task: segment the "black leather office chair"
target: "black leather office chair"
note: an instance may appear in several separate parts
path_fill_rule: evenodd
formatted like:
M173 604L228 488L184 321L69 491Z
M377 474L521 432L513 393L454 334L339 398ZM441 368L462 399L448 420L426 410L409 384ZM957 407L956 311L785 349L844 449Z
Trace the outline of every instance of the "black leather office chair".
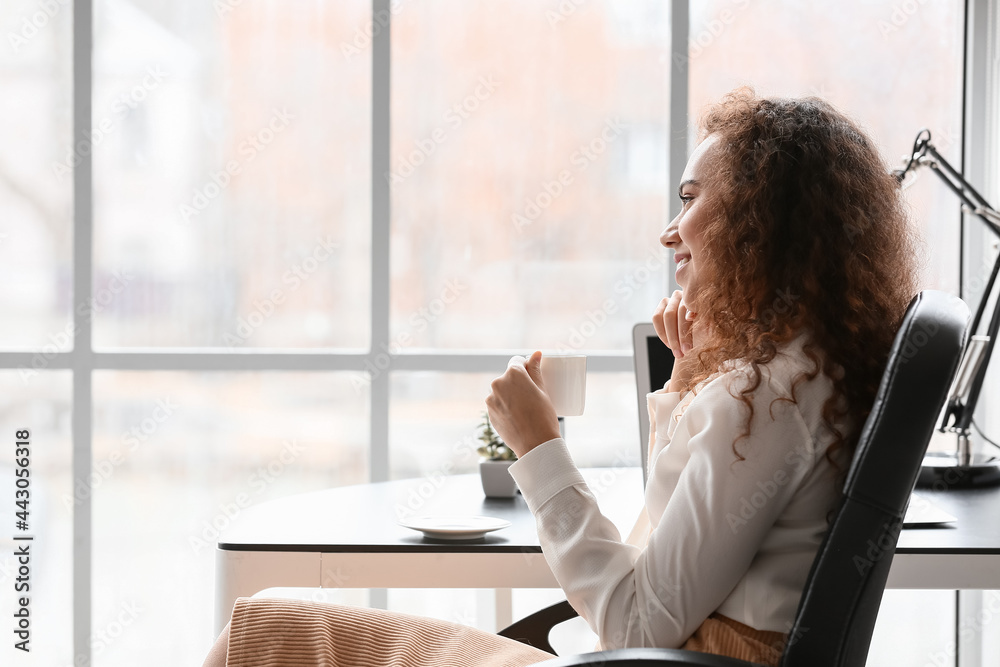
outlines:
M969 312L964 302L943 292L925 291L914 297L897 333L872 411L862 431L845 484L844 497L812 565L780 665L784 667L864 667L879 606L905 511L927 446L960 359ZM634 648L584 654L545 661L538 667L568 667L580 665L663 667L671 666L746 667L752 663L719 656L673 649ZM502 630L500 634L554 653L547 637L553 626L577 615L566 601L540 611Z

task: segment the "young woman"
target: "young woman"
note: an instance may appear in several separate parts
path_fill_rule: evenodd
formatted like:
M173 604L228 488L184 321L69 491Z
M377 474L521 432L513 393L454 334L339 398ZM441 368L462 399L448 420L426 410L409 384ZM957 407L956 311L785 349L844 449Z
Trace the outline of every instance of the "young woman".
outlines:
M679 291L661 301L654 314L655 329L676 356L672 377L663 389L648 396L651 428L645 510L627 543L601 512L559 435L556 415L541 383L539 351L526 360L517 356L492 386L487 402L493 426L520 458L510 469L536 519L542 551L571 604L598 634L603 648L646 646L681 647L777 664L809 569L839 498L842 476L875 394L896 328L916 288L913 240L896 183L868 138L846 117L818 99L760 99L741 89L709 109L678 190L683 209L659 237L674 253ZM531 647L458 625L386 612L288 601L242 599L205 665L529 665L552 657Z

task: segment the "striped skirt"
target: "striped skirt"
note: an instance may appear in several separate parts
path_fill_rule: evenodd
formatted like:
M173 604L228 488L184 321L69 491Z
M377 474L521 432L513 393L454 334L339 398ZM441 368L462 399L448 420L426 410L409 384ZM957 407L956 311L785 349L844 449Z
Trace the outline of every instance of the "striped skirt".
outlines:
M539 663L555 657L546 652L497 635L455 623L381 610L272 598L239 598L235 606L231 623L226 665L232 667L516 667ZM759 631L714 613L681 648L730 656L767 665L778 665L785 636L781 633Z

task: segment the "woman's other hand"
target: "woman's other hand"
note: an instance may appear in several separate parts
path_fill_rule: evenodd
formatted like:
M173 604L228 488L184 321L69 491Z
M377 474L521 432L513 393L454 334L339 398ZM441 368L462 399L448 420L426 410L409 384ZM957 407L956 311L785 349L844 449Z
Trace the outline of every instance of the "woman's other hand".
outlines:
M544 391L540 367L542 352L536 351L527 360L517 355L510 360L506 372L491 383L491 393L486 399L490 422L503 441L520 457L535 447L554 438L560 437L557 415L549 398Z
M697 363L696 352L699 337L696 333L697 313L687 309L683 299L683 291L677 290L669 297L663 298L654 312L652 320L657 335L673 353L675 358L670 381L666 385L668 391L681 391L688 388L688 382L692 376Z

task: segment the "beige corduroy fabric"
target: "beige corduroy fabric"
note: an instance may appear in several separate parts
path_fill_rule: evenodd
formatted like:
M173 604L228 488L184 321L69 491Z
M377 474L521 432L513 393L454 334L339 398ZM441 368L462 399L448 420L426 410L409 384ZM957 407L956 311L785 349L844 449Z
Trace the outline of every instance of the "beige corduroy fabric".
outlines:
M240 598L234 606L226 664L230 667L516 667L535 664L553 658L551 654L503 637L455 623L380 610L274 598ZM767 665L777 665L786 638L782 633L759 631L714 613L681 648L729 656Z
M760 631L722 615L715 613L705 620L681 648L687 650L697 651L732 657L770 667L776 667L780 659L786 643L787 636L783 633L768 631Z
M512 640L459 624L387 611L294 600L267 598L239 598L234 608L226 664L230 667L518 667L545 661L555 656Z

